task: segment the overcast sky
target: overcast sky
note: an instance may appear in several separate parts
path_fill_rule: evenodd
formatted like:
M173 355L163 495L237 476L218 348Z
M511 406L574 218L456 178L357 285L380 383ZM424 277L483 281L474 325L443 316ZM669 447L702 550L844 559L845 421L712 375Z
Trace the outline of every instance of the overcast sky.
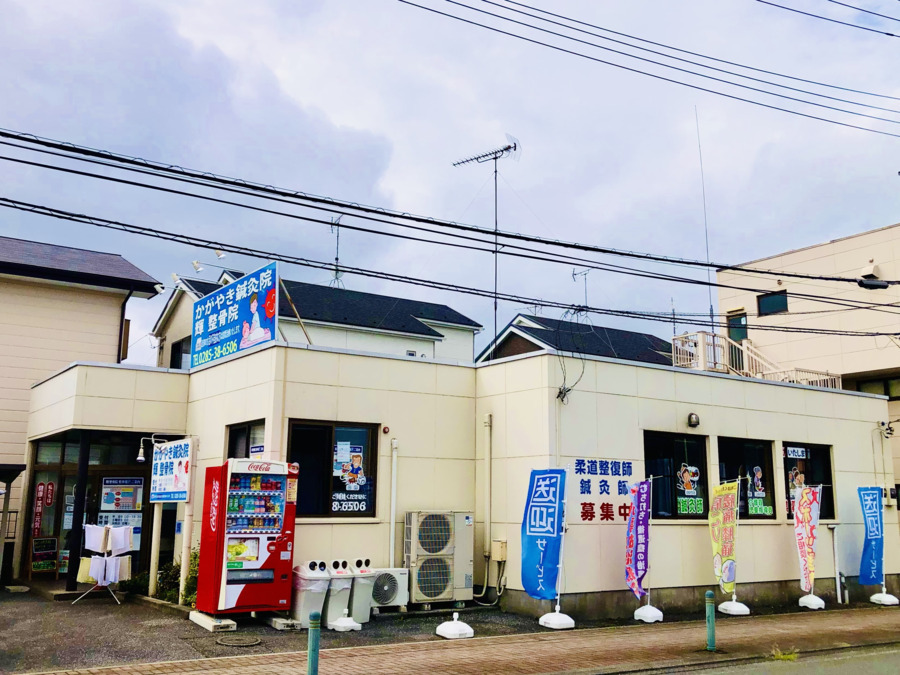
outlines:
M710 257L717 262L740 262L900 221L900 139L834 126L702 92L556 51L388 0L192 0L51 2L38 0L0 0L0 127L358 202L493 227L490 165L450 166L455 160L505 144L505 132L521 140L522 159L500 161L500 227L506 230L691 258L706 257L695 107L699 114L706 182ZM900 98L900 39L793 14L752 0L522 0L576 19L668 45L808 79ZM333 260L335 241L327 227L0 161L0 196L322 260ZM194 277L190 260L217 261L206 251L0 209L0 234L120 253L170 287L172 271ZM346 264L488 288L493 284L491 256L343 231L340 258ZM671 71L487 17L442 0L414 0L424 5L621 64L818 116L900 134L900 125L812 107ZM587 276L589 305L657 311L706 312L706 290L594 271ZM575 304L584 302L584 282L572 280L572 266L500 259L500 290ZM346 276L347 288L444 302L485 325L478 348L492 332L492 301ZM147 335L165 299L130 302L134 362L156 363ZM897 24L819 0L785 0L784 4L889 33ZM900 100L868 97L778 79L785 84L900 111ZM594 324L649 331L670 338L672 325L594 316ZM859 0L859 6L900 18L900 6L893 0ZM287 267L285 277L327 284L328 273ZM813 97L821 103L900 120L900 115ZM247 271L265 262L229 256L223 263ZM501 303L500 326L526 308ZM32 153L0 146L0 156L37 158ZM705 274L667 266L658 270L705 278ZM500 14L496 4L466 0L467 4ZM215 277L218 271L209 267L198 276Z

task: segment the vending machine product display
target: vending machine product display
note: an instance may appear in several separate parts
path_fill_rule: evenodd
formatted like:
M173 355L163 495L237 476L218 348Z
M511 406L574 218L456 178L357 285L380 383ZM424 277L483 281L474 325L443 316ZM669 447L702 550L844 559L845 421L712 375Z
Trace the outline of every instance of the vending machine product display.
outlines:
M204 500L196 609L207 614L284 610L291 607L293 539L297 489L298 468L296 464L243 459L231 459L221 466L207 468Z

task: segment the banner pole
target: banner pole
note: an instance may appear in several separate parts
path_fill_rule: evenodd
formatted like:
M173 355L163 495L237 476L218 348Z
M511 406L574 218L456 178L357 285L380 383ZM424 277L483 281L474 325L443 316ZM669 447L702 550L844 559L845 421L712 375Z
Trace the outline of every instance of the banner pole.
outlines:
M564 493L563 504L562 525L560 547L560 555L558 565L558 570L556 584L556 589L557 593L555 610L558 614L560 611L561 585L561 580L564 568L564 552L567 524L567 512L568 490L566 489ZM570 465L567 464L564 473L563 485L567 486Z
M652 525L652 503L653 481L654 477L652 475L649 477L650 487L650 491L648 508L649 512L647 531L647 574L649 574L651 568L649 552L651 549L650 544ZM651 606L650 594L650 590L645 588L647 596L647 605Z
M734 588L732 594L732 601L737 603L736 591L737 585L736 576L736 571L738 532L740 516L740 509L741 477L736 478L738 492L737 499L737 503L735 511L735 530L734 543L735 575ZM748 511L749 509L749 501L748 503Z

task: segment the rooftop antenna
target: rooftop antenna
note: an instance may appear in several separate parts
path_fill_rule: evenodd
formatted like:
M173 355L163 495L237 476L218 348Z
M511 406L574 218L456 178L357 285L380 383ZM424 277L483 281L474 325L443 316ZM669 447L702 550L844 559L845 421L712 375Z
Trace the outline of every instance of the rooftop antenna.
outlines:
M585 297L584 305L586 309L588 305L587 278L588 274L592 271L591 268L586 268L582 270L578 271L577 268L573 268L572 275L573 281L577 281L577 277L580 276L583 278L584 284L584 299Z
M494 223L495 227L494 256L494 336L491 343L490 357L493 358L493 353L496 347L496 342L498 335L497 315L498 305L498 254L499 250L498 235L498 176L497 161L501 158L509 156L518 161L521 155L521 145L519 140L506 133L507 144L493 150L459 160L453 163L454 167L472 163L484 163L492 160L494 164L493 176L494 180Z
M342 280L343 272L340 271L339 266L339 253L340 221L344 214L332 219L331 232L336 233L336 251L333 276L329 284L330 287L343 289L345 286Z
M703 203L704 227L705 235L706 257L707 264L710 262L706 195L704 170L703 163L698 110L695 104L695 118L698 146ZM710 327L711 332L715 333L715 325L713 308L712 293L711 274L709 264L707 267L707 284L709 303Z

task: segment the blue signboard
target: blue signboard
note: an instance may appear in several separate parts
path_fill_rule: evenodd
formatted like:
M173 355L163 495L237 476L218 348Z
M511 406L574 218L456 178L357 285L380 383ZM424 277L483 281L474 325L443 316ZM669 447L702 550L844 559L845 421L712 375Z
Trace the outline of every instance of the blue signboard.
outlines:
M522 582L524 590L532 597L540 599L554 599L556 595L556 586L560 562L560 552L564 523L565 469L548 469L544 470L532 470L521 533L522 545Z
M883 524L882 489L878 487L859 487L858 492L863 514L863 522L865 529L865 541L863 547L860 565L859 584L864 585L880 585L884 583L883 568Z
M191 368L210 363L254 346L277 339L277 322L279 301L277 263L272 263L247 275L196 301L193 308Z

